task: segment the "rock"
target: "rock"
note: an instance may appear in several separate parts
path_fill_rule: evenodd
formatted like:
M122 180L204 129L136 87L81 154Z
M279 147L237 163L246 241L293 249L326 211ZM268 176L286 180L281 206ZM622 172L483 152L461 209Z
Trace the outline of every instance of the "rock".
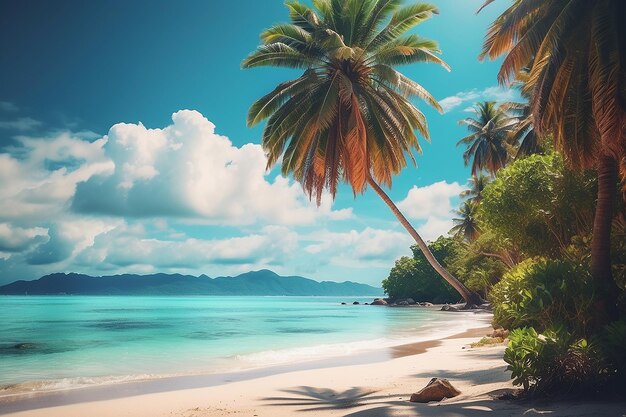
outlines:
M409 305L413 305L417 303L411 298L407 298L406 301Z
M440 401L446 398L452 398L459 395L461 392L454 387L452 385L446 378L432 378L428 384L422 389L416 393L412 394L410 398L410 402L415 402L426 403L432 401Z
M397 302L397 305L400 306L407 306L409 305L408 301L404 300Z
M359 305L360 303L357 301L355 301L351 304L355 305Z
M364 305L369 305L369 303L365 302Z
M460 310L458 308L451 305L445 304L447 305L442 306L441 311L447 311L456 312Z
M433 304L429 302L421 302L417 304L421 305L419 306L429 307L433 306Z
M377 298L370 304L373 305L386 305L388 304L387 301L381 298Z
M346 303L344 302L342 302L341 305L346 305Z
M480 307L475 304L470 304L466 305L464 309L469 310L476 310L480 308Z

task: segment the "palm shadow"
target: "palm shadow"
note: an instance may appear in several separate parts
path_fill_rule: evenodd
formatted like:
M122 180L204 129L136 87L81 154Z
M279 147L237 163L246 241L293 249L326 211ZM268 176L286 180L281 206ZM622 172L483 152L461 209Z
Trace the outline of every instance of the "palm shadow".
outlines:
M268 397L261 399L272 406L281 406L299 407L296 412L311 412L329 410L347 410L343 417L395 417L399 416L410 417L433 417L445 415L455 416L478 417L483 416L488 412L494 411L494 408L500 411L519 411L521 407L509 401L495 400L464 401L459 403L446 403L432 404L412 403L408 401L408 395L397 394L375 395L376 391L356 387L343 391L305 386L292 389L282 390L285 396ZM350 411L352 408L364 407L363 409Z
M297 406L304 407L297 411L308 411L331 410L354 408L380 400L390 398L387 396L378 396L374 395L377 391L373 390L369 390L359 387L354 387L343 392L325 388L318 388L306 386L281 391L291 396L266 397L261 400L271 402L269 405L280 406Z
M451 381L458 380L468 381L475 384L481 384L485 381L496 382L505 382L510 381L510 372L506 370L506 366L493 367L495 368L482 369L474 371L466 371L458 372L447 370L441 370L424 373L414 374L413 377L420 378L428 378L435 374L440 378L445 378Z

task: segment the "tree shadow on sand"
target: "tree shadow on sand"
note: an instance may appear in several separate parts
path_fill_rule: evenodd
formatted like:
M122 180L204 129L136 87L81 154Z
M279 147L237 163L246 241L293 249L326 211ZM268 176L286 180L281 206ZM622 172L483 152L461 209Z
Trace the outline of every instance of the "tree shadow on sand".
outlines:
M482 384L486 381L493 382L505 382L510 381L510 373L507 371L505 365L500 367L497 367L485 369L481 369L474 371L466 371L458 372L447 370L430 371L426 373L413 374L413 377L418 378L429 378L435 375L440 378L445 378L454 381L462 380L477 384Z
M409 395L375 395L376 391L355 387L342 392L324 388L303 386L297 388L281 391L290 395L263 398L263 401L271 402L267 405L299 407L296 411L303 412L330 410L347 410L367 406L368 408L347 413L344 417L415 417L456 416L479 417L496 410L501 411L520 412L520 406L507 401L482 400L478 401L465 401L458 403L434 403L428 404L412 403L408 401Z
M375 396L376 391L358 387L354 387L343 392L325 388L318 388L306 386L281 391L291 396L268 397L262 399L272 403L269 405L280 406L297 406L304 407L297 411L312 411L338 409L347 409L357 407L384 399L388 398L388 396Z

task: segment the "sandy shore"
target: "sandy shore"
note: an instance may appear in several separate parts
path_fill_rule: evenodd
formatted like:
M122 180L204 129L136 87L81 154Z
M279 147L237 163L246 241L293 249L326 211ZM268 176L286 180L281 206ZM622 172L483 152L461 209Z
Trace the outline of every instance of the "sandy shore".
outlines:
M471 349L468 344L477 340L490 329L484 327L441 340L394 347L387 351L386 361L338 366L328 362L324 368L299 370L268 375L248 375L248 379L221 383L197 388L173 387L157 392L130 395L126 392L115 398L92 400L98 396L81 396L81 392L56 393L54 397L36 396L17 403L0 403L0 414L5 416L36 417L107 417L112 416L181 417L244 416L256 417L305 416L389 417L394 416L523 416L545 414L552 416L626 416L626 403L521 403L494 399L512 388L506 366L502 359L503 346ZM415 404L408 401L410 395L423 387L433 377L446 377L463 393L459 396L439 403ZM11 412L26 406L31 409L24 411Z

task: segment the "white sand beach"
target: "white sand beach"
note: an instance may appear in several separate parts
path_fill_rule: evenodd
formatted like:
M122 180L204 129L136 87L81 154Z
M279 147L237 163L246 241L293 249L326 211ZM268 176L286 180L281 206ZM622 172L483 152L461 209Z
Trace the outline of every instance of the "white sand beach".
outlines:
M364 364L329 367L288 372L201 388L179 389L93 401L81 401L75 390L70 398L63 395L57 396L54 405L36 395L24 402L31 409L13 412L11 403L0 403L0 414L13 417L187 417L248 416L252 417L311 416L389 417L394 416L527 416L538 415L561 416L626 416L626 402L578 402L536 403L496 399L513 388L502 357L504 346L472 348L468 345L476 341L491 329L482 327L439 341L425 342L391 348L388 360ZM446 378L462 392L460 396L437 403L421 404L408 402L410 395L425 386L432 377Z

